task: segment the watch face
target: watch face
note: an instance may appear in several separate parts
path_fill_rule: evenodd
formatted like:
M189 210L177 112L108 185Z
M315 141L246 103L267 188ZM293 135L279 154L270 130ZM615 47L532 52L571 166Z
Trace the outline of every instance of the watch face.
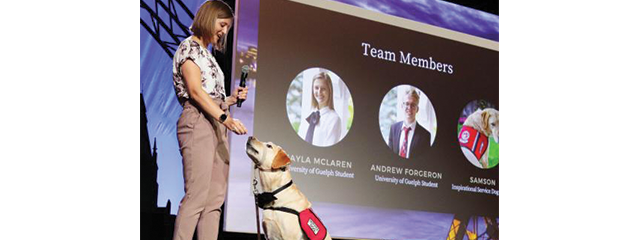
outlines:
M226 120L227 116L226 114L222 114L220 117L220 121L223 122Z

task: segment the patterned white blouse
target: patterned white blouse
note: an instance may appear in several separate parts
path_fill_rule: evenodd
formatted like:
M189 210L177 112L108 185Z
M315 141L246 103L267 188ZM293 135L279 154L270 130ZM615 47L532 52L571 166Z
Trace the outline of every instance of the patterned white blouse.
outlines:
M181 69L181 65L187 60L191 60L200 68L201 74L201 83L203 90L207 93L214 99L220 99L224 101L226 94L225 92L224 77L223 73L216 61L208 49L203 47L195 41L193 41L191 36L181 42L173 58L173 81L175 89L179 102L183 105L189 98L184 79Z

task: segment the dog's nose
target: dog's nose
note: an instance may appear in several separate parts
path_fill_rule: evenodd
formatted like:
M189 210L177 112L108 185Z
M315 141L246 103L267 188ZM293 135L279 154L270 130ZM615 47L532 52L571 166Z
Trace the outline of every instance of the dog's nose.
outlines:
M253 136L249 136L248 139L249 140L253 140L255 138Z

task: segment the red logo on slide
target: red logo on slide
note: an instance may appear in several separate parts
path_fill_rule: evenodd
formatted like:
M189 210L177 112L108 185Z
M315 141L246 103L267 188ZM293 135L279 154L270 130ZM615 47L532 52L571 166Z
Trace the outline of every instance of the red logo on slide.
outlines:
M468 143L469 136L469 132L465 130L464 132L463 130L460 136L459 141L462 143Z
M458 137L459 139L460 146L468 149L473 153L475 157L479 160L486 151L488 144L488 137L483 134L477 130L469 126L463 126Z

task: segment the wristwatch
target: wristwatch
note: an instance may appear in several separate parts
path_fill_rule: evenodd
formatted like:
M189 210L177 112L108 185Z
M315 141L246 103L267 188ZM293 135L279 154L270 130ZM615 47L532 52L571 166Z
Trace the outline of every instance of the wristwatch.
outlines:
M225 122L227 118L227 115L224 113L220 115L219 120L221 123Z

